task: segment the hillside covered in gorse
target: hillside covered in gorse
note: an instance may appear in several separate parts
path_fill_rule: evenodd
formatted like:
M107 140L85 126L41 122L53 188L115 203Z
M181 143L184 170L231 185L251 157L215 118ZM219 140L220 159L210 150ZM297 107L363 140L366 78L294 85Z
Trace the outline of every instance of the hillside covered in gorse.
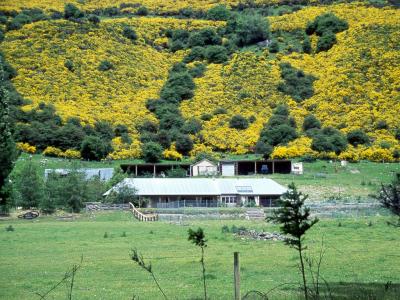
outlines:
M162 158L178 160L186 156L257 153L266 157L281 158L304 157L337 158L351 160L395 161L400 159L400 12L393 1L367 1L361 2L256 0L252 1L149 0L123 1L93 0L71 1L58 0L34 1L23 0L17 1L5 0L0 3L0 42L2 72L15 122L15 137L21 150L71 158L112 159L144 158L148 161L157 161Z

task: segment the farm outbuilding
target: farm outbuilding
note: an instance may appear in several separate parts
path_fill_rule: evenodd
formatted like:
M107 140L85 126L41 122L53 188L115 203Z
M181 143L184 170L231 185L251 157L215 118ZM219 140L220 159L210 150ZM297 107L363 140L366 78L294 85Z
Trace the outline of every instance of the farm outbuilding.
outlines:
M215 163L207 159L204 159L200 161L195 163L196 164L191 165L191 173L190 175L195 177L198 176L213 176L218 175L218 165Z
M220 161L220 172L222 176L231 176L246 175L269 174L280 173L289 174L291 171L291 160L240 160L238 161Z
M233 179L223 178L126 178L108 191L103 196L107 196L112 193L118 193L121 189L126 187L134 189L137 197L142 200L147 199L150 207L166 208L189 207L206 207L229 206L237 206L244 205L251 202L258 206L273 206L275 202L287 189L271 179L263 178L256 178L252 179L238 178Z

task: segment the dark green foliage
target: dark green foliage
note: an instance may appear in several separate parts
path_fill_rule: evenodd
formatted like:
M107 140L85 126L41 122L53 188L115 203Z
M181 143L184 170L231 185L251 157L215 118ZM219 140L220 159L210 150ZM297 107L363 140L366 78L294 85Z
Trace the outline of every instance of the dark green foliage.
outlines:
M395 138L400 141L400 128L396 128L394 134Z
M215 109L213 113L215 115L223 114L227 114L227 110L226 109L222 107L219 107Z
M158 142L162 147L166 149L170 147L171 143L171 139L170 132L166 130L161 130L157 133L156 138Z
M316 19L312 22L307 24L306 31L307 34L313 34L314 32L318 35L321 36L328 32L337 33L341 32L348 29L348 24L346 21L339 18L335 15L332 13L327 13L314 18Z
M112 63L106 60L102 60L104 61L101 61L98 67L98 70L101 71L107 71L113 69L114 67Z
M16 202L17 205L25 209L35 208L39 207L39 204L45 199L43 176L39 172L39 167L34 163L30 160L27 162L16 176L15 182Z
M186 134L195 134L199 132L202 128L202 125L200 121L194 118L190 118L192 119L187 120L183 126L182 128L182 132Z
M255 153L258 154L262 154L264 159L268 159L272 153L273 152L273 148L271 145L266 143L262 141L258 141L255 146Z
M152 163L156 163L160 161L162 157L162 147L157 143L153 142L149 142L147 143L142 145L142 155L145 162Z
M226 21L230 18L231 14L230 10L225 6L226 5L221 4L213 7L207 11L206 18L210 20L222 21Z
M137 15L142 16L147 16L149 13L149 11L147 7L145 6L140 6L136 12Z
M196 60L203 60L205 57L205 49L204 47L196 46L192 48L190 53L184 58L183 62L188 63L192 62Z
M274 111L268 122L265 125L261 132L259 141L275 146L280 144L284 144L297 138L297 134L295 128L295 124L289 116L289 111L287 105L279 105Z
M130 27L126 25L127 26L124 26L122 33L123 36L132 41L135 41L137 39L137 35L135 31Z
M69 71L74 72L75 69L74 64L72 61L73 60L68 59L66 61L65 59L64 65Z
M347 148L347 141L345 136L338 130L331 127L326 127L313 137L313 140L311 146L312 149L319 152L334 152L338 154L343 151Z
M194 78L198 78L203 76L205 71L206 71L206 65L201 63L195 63L195 65L188 71L190 75Z
M210 63L215 63L217 64L226 62L228 59L228 54L226 48L222 46L217 46L219 45L215 46L211 46L207 47L205 53L205 57L208 61Z
M64 18L68 20L76 20L80 18L84 17L84 13L79 10L76 6L70 3L69 3L65 5L64 10Z
M253 115L248 118L249 123L254 123L256 121L256 117Z
M67 124L61 127L55 132L54 137L54 145L59 148L63 150L72 149L80 149L82 142L85 137L85 132L84 132L82 127L71 123L67 123Z
M201 46L201 47L209 45L217 45L221 44L221 37L216 33L215 29L211 28L208 27L195 32L191 33L189 37L187 46L190 48L197 46Z
M303 131L307 131L311 129L320 129L321 127L321 123L314 115L310 114L304 118L303 126L302 124Z
M253 44L268 39L270 34L269 25L267 19L257 14L252 14L242 13L240 14L236 14L228 20L227 27L227 33L235 36L236 43L240 47Z
M175 72L171 72L168 79L166 83L163 87L160 94L162 99L166 100L168 102L176 103L189 98L193 97L193 91L195 87L194 83L192 78L185 67L185 71Z
M174 52L178 50L180 50L186 48L189 36L189 32L186 30L180 29L179 29L172 31L172 33L170 35L169 46L170 50Z
M213 116L211 114L205 113L206 114L202 114L200 118L202 119L200 120L207 121L211 120Z
M184 122L184 121L180 114L176 114L169 112L168 112L161 117L160 122L160 129L168 130L175 129L179 129L183 126Z
M86 136L83 141L81 145L81 150L80 148L82 158L90 160L100 160L106 157L112 150L110 143L103 140L97 136Z
M180 153L184 155L188 155L188 154L193 148L193 142L190 136L182 134L183 135L179 135L176 140L176 150Z
M12 232L15 231L14 227L12 225L8 225L10 226L7 226L5 230L8 232Z
M352 145L356 147L359 145L369 144L370 140L367 134L363 131L359 129L358 130L354 130L347 133L347 141Z
M88 21L95 25L98 25L100 22L100 20L98 16L94 15L89 15L88 17Z
M313 83L316 79L314 76L306 74L301 70L299 70L293 67L288 63L280 63L281 72L281 76L285 83L280 83L278 86L278 90L283 93L290 96L298 102L300 102L311 97L314 92L313 87Z
M0 43L4 40L5 36L2 30L0 28Z
M242 130L248 128L248 120L242 116L240 115L235 115L230 119L229 126L231 128L239 129Z
M316 50L317 53L323 51L327 51L332 48L335 43L337 42L335 34L330 31L326 32L318 39Z
M375 128L379 130L388 129L389 129L389 127L386 121L384 120L379 120L376 124Z
M395 177L391 183L386 185L382 184L378 193L375 197L376 197L383 207L387 208L390 212L398 218L397 223L388 223L391 225L398 227L400 227L400 173L396 173Z
M312 47L310 39L307 34L306 36L305 34L304 39L302 43L302 49L304 53L306 53L310 54L312 51Z
M207 242L203 229L199 227L196 232L195 230L190 229L188 231L188 240L194 244L195 245L201 248L201 258L200 262L202 266L203 283L204 295L204 299L208 299L207 295L206 280L206 274L204 258L204 250L207 246Z
M114 130L114 135L118 137L121 136L122 136L129 133L128 128L126 125L122 124L118 124L118 126L117 124ZM148 121L146 122L150 122L152 121Z
M9 93L5 86L6 80L5 73L3 67L3 60L0 55L0 211L7 211L9 207L8 208L9 198L8 190L6 187L7 179L9 175L13 168L13 163L17 157L17 153L15 148L15 144L12 136L13 128L13 124L10 115L10 104Z
M94 130L97 136L103 140L107 141L111 141L114 137L114 131L110 123L106 121L96 121L94 126Z
M270 44L269 47L269 51L272 53L276 53L280 51L279 42L278 44L277 40L273 40Z
M120 186L122 187L118 188L118 192L112 193L108 196L107 197L107 202L116 203L129 203L129 202L133 203L133 204L138 207L142 207L141 206L138 200L138 197L136 196L137 190L131 187L125 186Z
M141 132L145 132L145 131L149 132L156 133L158 129L158 125L156 123L149 120L147 120L140 124L138 130Z

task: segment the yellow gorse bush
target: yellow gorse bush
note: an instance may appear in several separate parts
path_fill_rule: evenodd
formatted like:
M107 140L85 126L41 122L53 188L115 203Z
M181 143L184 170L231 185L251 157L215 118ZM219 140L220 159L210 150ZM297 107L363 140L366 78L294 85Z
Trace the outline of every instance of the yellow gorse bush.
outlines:
M17 150L18 149L24 152L34 154L36 151L37 150L35 146L28 144L30 143L25 143L20 142L16 143Z

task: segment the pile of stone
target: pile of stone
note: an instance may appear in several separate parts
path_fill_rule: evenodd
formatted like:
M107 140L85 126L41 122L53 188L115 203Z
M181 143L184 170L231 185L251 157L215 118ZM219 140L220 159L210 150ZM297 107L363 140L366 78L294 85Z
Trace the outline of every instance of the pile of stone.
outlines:
M236 233L236 236L244 240L245 239L264 240L280 241L284 241L286 238L285 236L279 233L273 232L265 232L263 231L259 232L255 230L241 230Z

